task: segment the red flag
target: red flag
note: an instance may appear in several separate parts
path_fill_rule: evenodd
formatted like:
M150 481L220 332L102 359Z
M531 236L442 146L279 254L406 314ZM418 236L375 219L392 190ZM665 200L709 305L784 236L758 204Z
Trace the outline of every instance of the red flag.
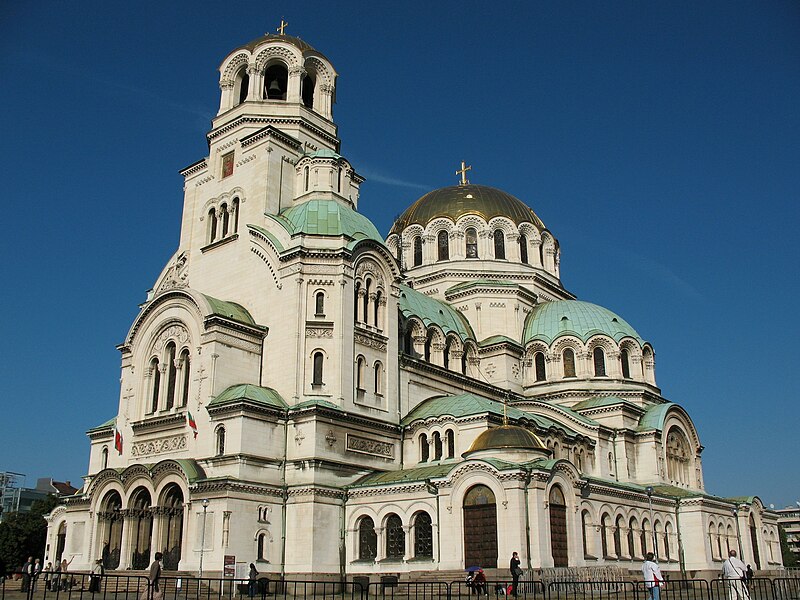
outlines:
M192 429L194 436L195 440L198 434L197 427L197 426L195 421L191 413L187 411L187 419L189 427Z
M115 440L114 442L115 448L118 452L121 456L123 449L123 439L122 435L119 430L115 428Z

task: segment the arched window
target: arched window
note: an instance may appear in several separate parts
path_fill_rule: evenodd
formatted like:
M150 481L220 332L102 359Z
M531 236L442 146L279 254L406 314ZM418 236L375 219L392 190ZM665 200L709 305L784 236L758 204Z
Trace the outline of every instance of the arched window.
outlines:
M664 529L664 546L665 556L666 560L670 560L671 556L671 549L670 544L672 536L672 528L671 523L666 523Z
M717 544L715 542L715 537L717 537L717 541L719 539L716 534L716 526L714 523L710 523L708 527L708 534L709 544L711 551L712 559L716 559L721 555L718 552Z
M303 77L302 84L302 99L304 106L310 109L313 109L313 102L315 82L313 77L307 74L307 75Z
M382 395L382 386L383 370L382 365L379 361L374 364L374 393L379 396Z
M432 335L433 334L429 333L426 338L424 349L424 359L426 362L430 362L431 358Z
M526 236L523 234L519 236L519 240L520 258L523 264L529 264L528 255L528 247L527 240Z
M667 437L666 460L667 458L667 472L668 478L672 483L676 483L680 485L689 485L689 466L691 457L689 443L684 433L680 428L674 426L669 429Z
M267 561L266 550L266 546L267 538L266 533L259 533L257 539L257 561Z
M438 233L437 238L438 261L442 261L449 260L449 236L447 231L442 230Z
M501 260L506 258L505 253L505 240L503 231L497 228L493 233L494 249L495 259Z
M359 560L374 560L377 555L377 535L375 531L374 521L369 517L364 517L359 521L358 528L358 544L359 548L358 555Z
M382 294L381 290L376 291L375 299L373 309L373 322L374 326L378 328L381 326L381 322L379 318L380 314L380 309L382 301Z
M454 458L455 456L454 430L448 429L446 432L447 454L447 458Z
M175 403L175 395L177 379L176 354L176 347L173 342L169 342L166 347L167 378L167 390L166 409L168 410L173 408Z
M215 448L216 456L223 456L225 452L225 429L223 426L219 426L216 431L216 441Z
M622 530L624 527L624 521L621 515L616 520L613 539L614 539L614 544L615 556L619 558L622 556L622 545L621 540Z
M365 292L362 299L363 307L363 312L364 324L369 324L369 310L370 290L372 282L370 278L365 281Z
M562 357L564 373L564 378L570 378L576 376L575 360L574 350L568 348L563 351Z
M221 239L227 236L229 232L229 213L227 204L223 203L220 207L220 217L222 221Z
M587 528L589 524L590 515L589 515L588 511L583 511L581 515L582 541L584 557L590 557L588 542Z
M152 358L150 365L150 371L152 379L151 402L151 412L155 413L158 409L160 386L160 379L161 375L159 362L157 358Z
M312 386L323 386L323 365L324 357L322 352L315 352L313 355L313 367Z
M467 372L468 358L468 354L466 349L464 349L462 353L461 360L461 373L466 376Z
M420 512L415 515L413 522L414 534L414 556L418 558L431 558L433 555L432 521L430 515L426 512Z
M450 355L452 344L452 340L448 339L446 342L445 347L443 351L443 364L444 368L449 370L450 360Z
M191 372L191 366L190 353L188 349L184 349L181 353L180 361L182 372L181 406L186 406L188 403Z
M648 538L647 531L649 527L649 521L644 519L642 526L640 534L640 542L641 554L643 558L648 550Z
M593 349L593 356L594 368L595 376L600 377L606 376L605 361L604 350L598 346Z
M209 244L214 242L216 238L217 228L216 208L210 208L208 215L208 242Z
M434 456L435 461L441 460L442 456L442 449L443 451L441 436L439 432L434 432L433 436Z
M605 558L609 557L607 533L609 528L609 516L606 514L601 517L601 535L602 557Z
M546 380L545 357L542 352L538 352L534 354L535 377L537 382Z
M304 169L304 189L306 192L309 191L310 187L310 170L308 166L307 165Z
M465 233L466 245L466 258L478 258L477 233L474 228L468 228Z
M419 436L420 458L420 462L428 462L429 456L430 448L427 435L423 433Z
M243 67L240 71L237 78L238 92L237 105L242 103L246 101L248 95L249 89L249 76L247 72L247 68Z
M359 322L358 310L359 306L359 295L361 287L361 282L356 282L354 290L354 314L353 318L355 323Z
M239 198L234 198L231 210L233 218L232 230L233 234L238 233L238 226L239 214L240 202Z
M324 292L316 292L315 299L315 317L324 317L324 303L325 297Z
M422 265L422 240L421 236L415 236L413 240L413 266L418 266Z
M623 378L630 379L630 372L629 353L627 349L622 349L620 355L621 367Z
M395 514L391 514L386 521L386 558L402 559L405 554L405 533L403 529L401 518Z
M101 457L101 469L106 469L108 466L108 456L109 454L108 447L104 447L102 450Z
M629 557L633 558L636 556L635 547L635 529L637 523L635 519L631 518L629 525L627 534L628 554Z
M357 392L363 393L365 391L364 386L364 380L365 360L363 356L358 356L356 364L356 388Z
M271 100L286 100L286 94L288 78L287 68L282 65L277 64L271 66L266 69L264 79L264 98Z

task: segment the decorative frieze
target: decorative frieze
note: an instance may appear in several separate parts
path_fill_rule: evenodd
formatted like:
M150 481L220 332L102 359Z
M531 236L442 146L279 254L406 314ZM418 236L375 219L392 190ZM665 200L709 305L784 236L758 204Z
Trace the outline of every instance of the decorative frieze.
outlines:
M148 441L133 443L131 449L131 455L135 457L142 457L179 451L185 449L187 444L187 439L185 435L178 435L176 436L171 436Z
M392 459L394 456L394 444L382 441L370 439L348 434L347 437L346 447L348 451L366 454Z
M362 334L356 333L354 336L354 340L357 344L383 352L387 351L387 344L385 341L381 340Z
M329 327L307 327L305 332L306 338L316 338L320 339L322 338L329 339L333 339L333 326Z

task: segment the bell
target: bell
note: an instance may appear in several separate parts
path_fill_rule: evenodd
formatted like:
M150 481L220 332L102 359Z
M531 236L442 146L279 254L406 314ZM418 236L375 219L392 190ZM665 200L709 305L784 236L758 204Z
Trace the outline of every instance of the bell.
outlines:
M270 83L267 90L267 95L268 99L282 99L283 95L283 92L277 79L273 79Z

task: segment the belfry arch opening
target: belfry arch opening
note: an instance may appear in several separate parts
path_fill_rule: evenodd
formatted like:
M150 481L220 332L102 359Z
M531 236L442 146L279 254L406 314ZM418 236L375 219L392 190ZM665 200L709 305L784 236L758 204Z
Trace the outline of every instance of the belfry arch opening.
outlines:
M269 100L286 100L286 96L288 85L288 72L286 68L283 64L273 64L266 69L264 79L264 97Z
M301 89L302 102L308 109L313 109L314 105L314 95L316 82L314 77L312 74L308 74L303 77Z

